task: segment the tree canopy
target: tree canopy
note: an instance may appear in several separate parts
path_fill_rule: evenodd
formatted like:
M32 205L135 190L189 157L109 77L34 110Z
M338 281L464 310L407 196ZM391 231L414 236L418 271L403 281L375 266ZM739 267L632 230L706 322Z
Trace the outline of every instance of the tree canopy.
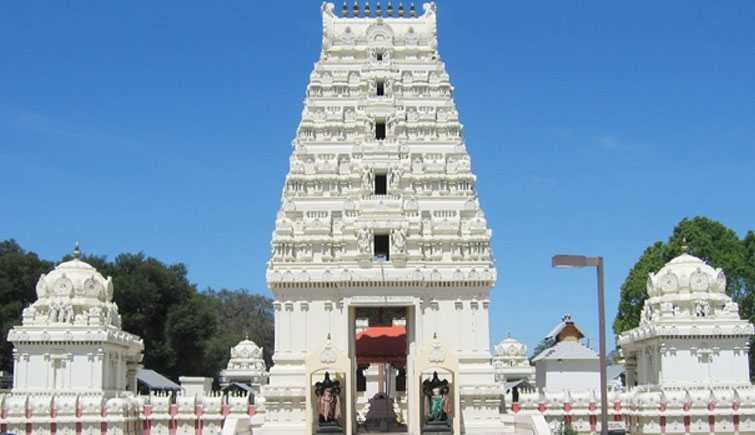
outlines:
M225 367L230 356L229 349L247 336L264 349L265 360L270 367L273 348L273 318L272 301L268 298L241 290L200 291L188 280L186 267L182 264L167 265L154 258L139 254L120 254L113 262L98 256L85 256L81 258L104 275L113 277L114 291L113 300L118 305L123 329L141 337L145 345L143 365L176 380L179 375L216 377L219 371ZM35 286L40 274L49 272L53 266L52 262L41 260L34 253L26 253L13 239L0 243L0 324L4 337L12 326L20 324L22 309L36 300ZM0 349L0 370L12 370L11 344L4 340Z
M23 250L14 239L0 242L0 333L2 337L0 341L0 370L12 372L12 353L13 345L6 340L8 332L12 327L20 324L22 310L36 300L36 284L40 275L49 271L52 266L51 262L40 259L35 253Z

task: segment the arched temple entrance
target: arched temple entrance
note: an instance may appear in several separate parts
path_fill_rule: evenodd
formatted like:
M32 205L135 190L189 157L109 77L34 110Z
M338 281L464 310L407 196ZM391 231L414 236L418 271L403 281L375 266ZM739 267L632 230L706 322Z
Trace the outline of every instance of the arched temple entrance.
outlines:
M407 432L407 421L411 419L409 415L409 395L407 377L409 356L410 352L408 315L413 307L401 306L355 306L352 311L354 333L352 347L354 366L355 392L353 396L357 432Z

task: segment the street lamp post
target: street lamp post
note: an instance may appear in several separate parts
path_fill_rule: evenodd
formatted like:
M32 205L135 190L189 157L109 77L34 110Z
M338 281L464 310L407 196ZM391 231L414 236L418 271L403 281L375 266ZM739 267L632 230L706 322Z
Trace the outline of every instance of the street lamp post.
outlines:
M552 267L561 268L581 268L587 266L593 266L597 268L598 290L599 330L600 352L600 380L601 412L601 435L606 435L608 431L608 419L606 358L605 320L604 297L603 262L603 257L590 257L574 255L556 255L552 257Z

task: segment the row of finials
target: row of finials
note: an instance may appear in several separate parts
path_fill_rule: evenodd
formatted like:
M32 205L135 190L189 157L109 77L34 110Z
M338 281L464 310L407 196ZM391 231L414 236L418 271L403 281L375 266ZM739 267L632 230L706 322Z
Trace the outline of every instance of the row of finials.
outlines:
M358 1L355 1L353 7L351 8L353 12L351 17L359 17L360 15ZM370 6L368 2L366 2L363 9L363 17L370 17L371 15ZM386 8L387 17L393 17L394 13L394 10L391 2L389 1ZM341 15L344 17L349 17L349 8L346 2L343 2L342 11ZM409 17L416 17L416 9L414 3L411 3L409 11ZM403 3L399 3L397 14L398 17L404 17L404 8ZM375 16L379 17L383 16L379 1L376 5Z

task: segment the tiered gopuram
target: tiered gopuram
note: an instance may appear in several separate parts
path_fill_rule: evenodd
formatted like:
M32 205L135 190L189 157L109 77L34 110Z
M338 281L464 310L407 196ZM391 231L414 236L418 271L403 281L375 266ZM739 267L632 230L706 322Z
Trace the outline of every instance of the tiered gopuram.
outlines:
M503 427L499 417L500 387L495 384L489 341L488 296L497 278L490 246L491 233L481 209L449 77L438 52L435 4L429 3L419 13L412 7L371 11L322 5L323 40L321 53L309 78L301 121L297 130L272 240L272 255L266 278L275 299L275 351L269 386L263 388L267 412L263 433L308 433L316 430L316 405L312 387L326 372L342 381L341 403L344 429L355 425L354 394L356 309L405 308L407 336L406 362L408 430L419 434L423 416L421 383L436 370L450 385L449 397L459 405L450 412L454 425L463 426L467 434L499 432Z

